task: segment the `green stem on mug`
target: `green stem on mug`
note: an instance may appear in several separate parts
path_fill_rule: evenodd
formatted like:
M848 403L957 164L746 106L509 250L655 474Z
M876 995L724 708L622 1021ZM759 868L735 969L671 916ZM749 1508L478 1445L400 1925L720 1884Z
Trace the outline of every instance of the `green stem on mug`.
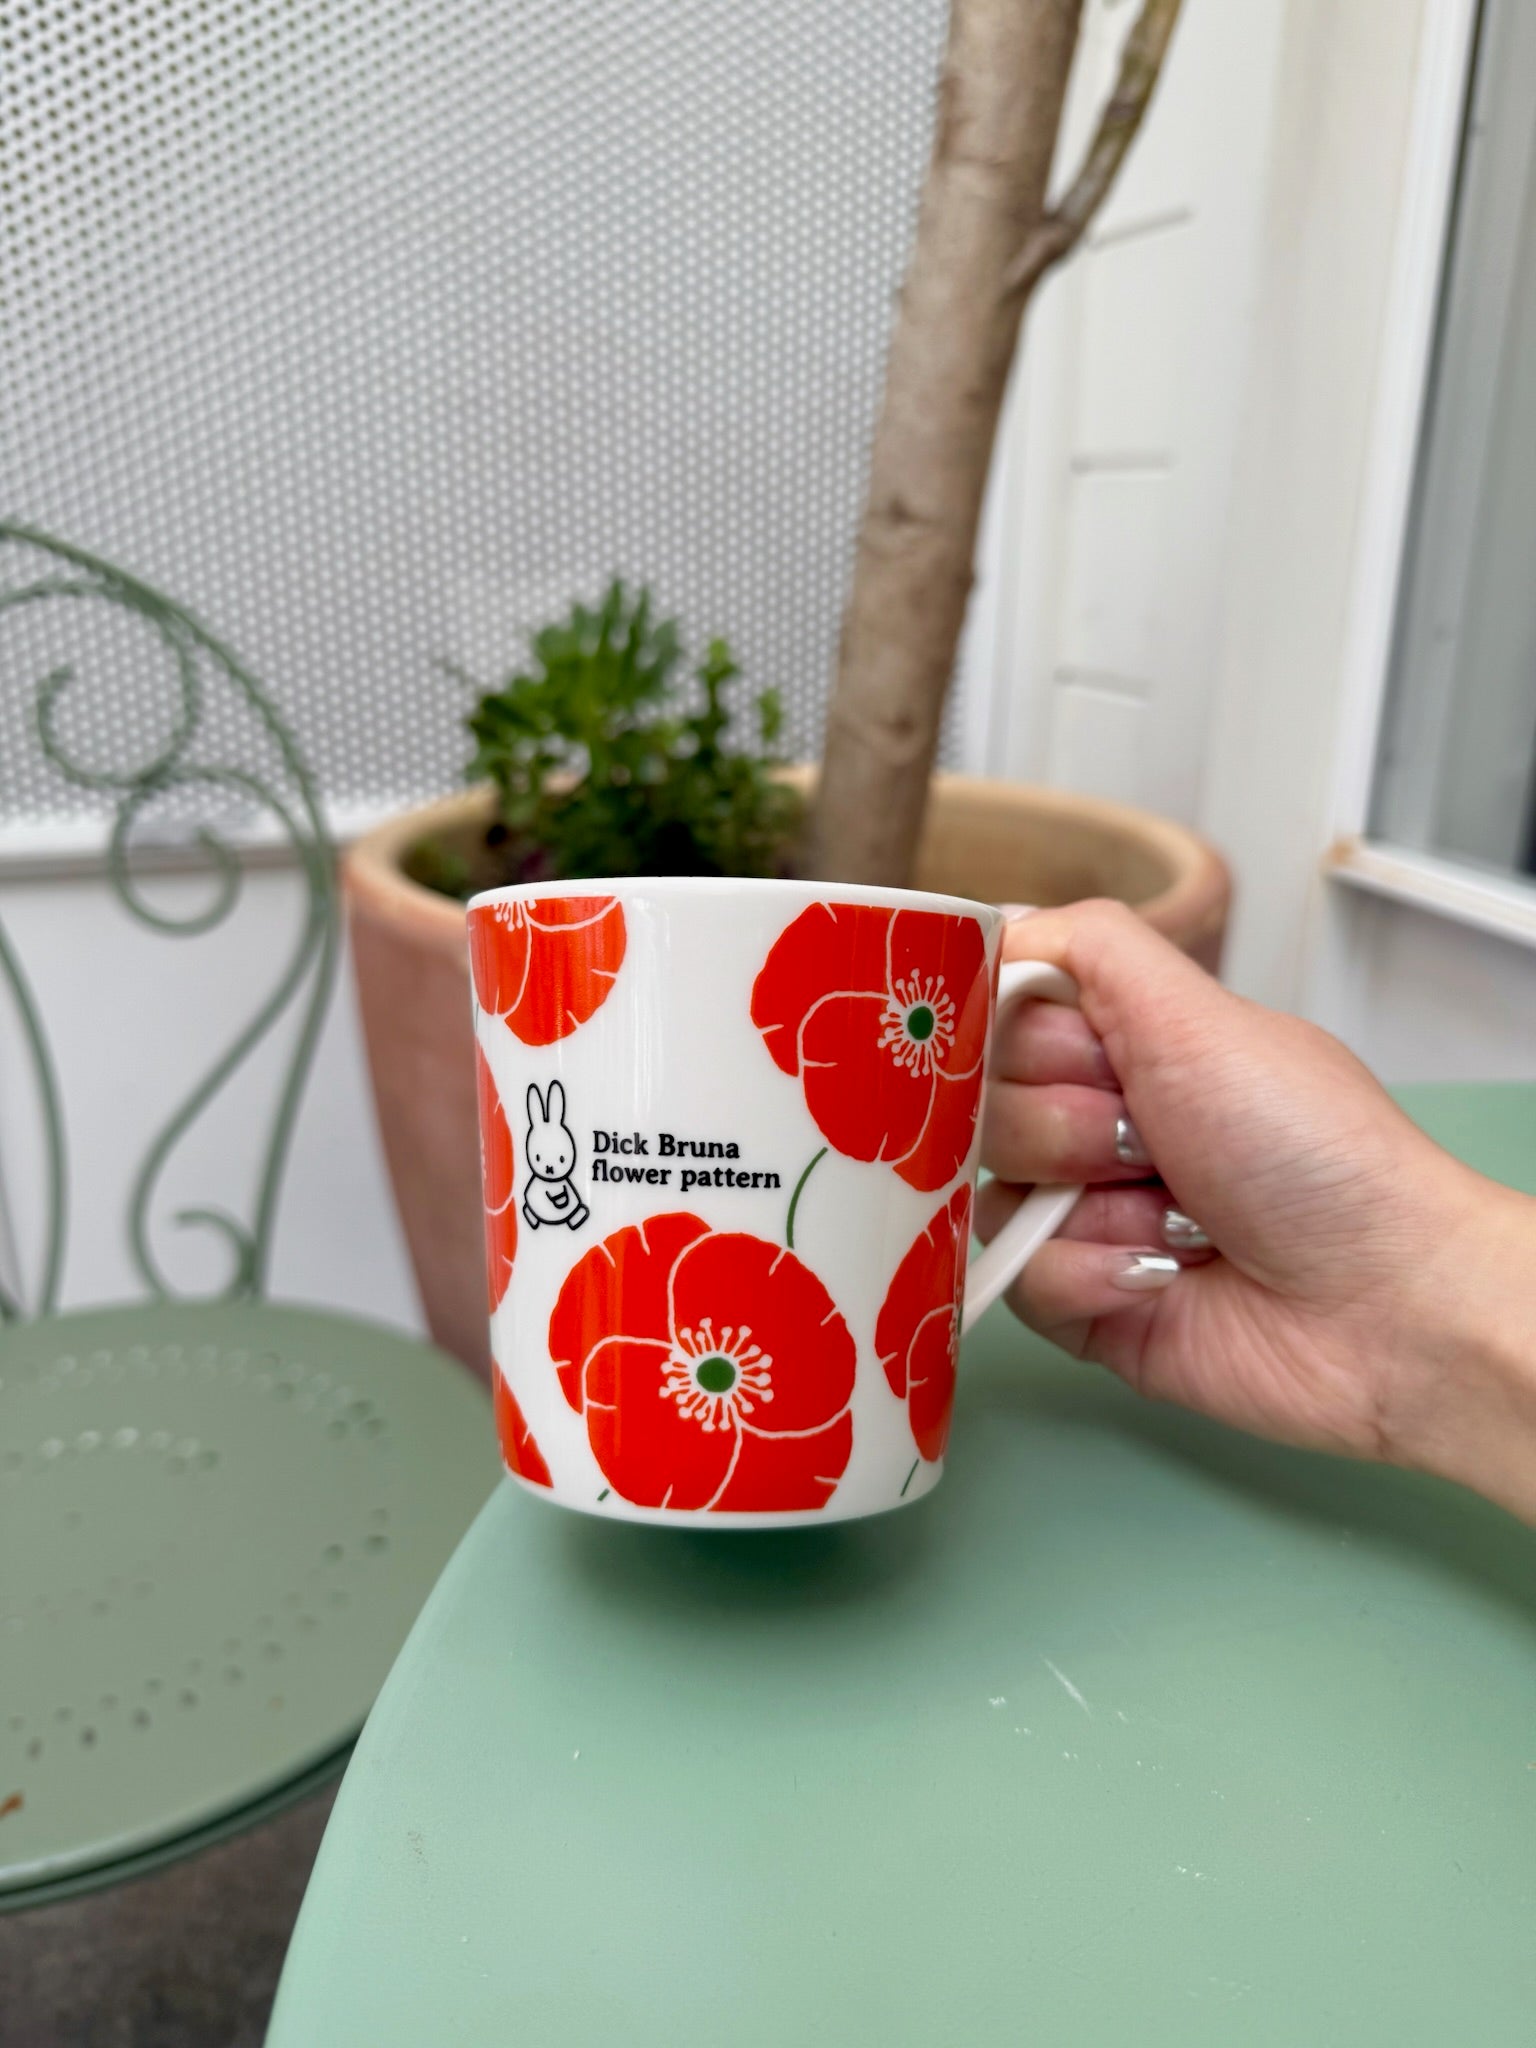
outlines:
M794 1188L788 1208L786 1224L786 1244L789 1249L794 1249L794 1225L797 1207L806 1184L815 1167L830 1148L824 1145L810 1160L800 1176Z

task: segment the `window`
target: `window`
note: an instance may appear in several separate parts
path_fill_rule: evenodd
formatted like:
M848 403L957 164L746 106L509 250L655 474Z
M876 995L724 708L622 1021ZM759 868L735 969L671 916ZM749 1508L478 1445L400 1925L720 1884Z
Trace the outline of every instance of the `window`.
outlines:
M1388 699L1370 814L1372 837L1507 875L1536 878L1536 11L1527 0L1484 0L1477 35L1395 633Z

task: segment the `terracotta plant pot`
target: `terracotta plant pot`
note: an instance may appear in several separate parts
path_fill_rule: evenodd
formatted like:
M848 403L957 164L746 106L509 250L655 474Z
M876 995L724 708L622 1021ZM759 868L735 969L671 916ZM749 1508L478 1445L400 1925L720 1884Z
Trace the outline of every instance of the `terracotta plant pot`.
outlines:
M467 861L477 887L497 880L483 838L493 815L492 794L482 788L403 814L358 840L343 857L343 876L358 991L383 1144L428 1324L434 1341L484 1375L489 1365L468 967L463 906L409 879L403 867L412 850L429 838ZM1066 793L943 774L936 781L916 874L917 885L989 901L1057 904L1092 895L1117 896L1213 972L1218 967L1231 889L1225 864L1210 846L1180 826L1140 811ZM811 771L796 770L792 779L808 787Z

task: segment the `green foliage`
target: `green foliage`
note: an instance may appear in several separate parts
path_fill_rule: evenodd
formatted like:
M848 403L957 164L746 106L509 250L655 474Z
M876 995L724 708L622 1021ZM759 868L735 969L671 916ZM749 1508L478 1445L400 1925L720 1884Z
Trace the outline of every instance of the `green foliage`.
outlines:
M800 800L770 773L783 718L776 692L764 689L751 702L757 745L733 748L727 692L740 672L723 640L711 640L688 690L678 672L684 658L675 621L653 621L649 590L632 595L615 579L596 611L577 603L567 619L534 635L530 665L479 699L467 723L477 745L468 776L492 781L498 791L503 855L510 879L638 874L772 875L784 872L800 814ZM454 887L446 872L436 886Z

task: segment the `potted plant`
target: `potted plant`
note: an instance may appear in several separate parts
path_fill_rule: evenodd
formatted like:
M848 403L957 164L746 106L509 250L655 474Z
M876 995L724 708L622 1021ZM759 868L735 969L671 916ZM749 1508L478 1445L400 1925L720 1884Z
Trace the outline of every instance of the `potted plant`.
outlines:
M654 618L649 596L613 584L603 600L534 635L529 664L478 698L470 717L472 785L466 792L393 819L357 841L343 856L343 876L355 972L381 1135L429 1326L436 1341L481 1371L488 1364L465 898L479 888L547 876L658 872L776 874L796 867L815 771L774 761L780 710L771 692L744 694L727 646L715 639L689 671L675 626ZM1213 966L1224 929L1227 888L1224 866L1204 844L1170 822L1071 795L941 774L936 778L915 870L918 885L994 900L1059 901L1102 891L1121 896Z
M859 882L904 883L995 901L1052 903L1092 894L1118 895L1205 964L1216 966L1227 916L1228 874L1214 851L1179 825L1103 801L932 771L969 588L976 533L1000 407L1025 308L1041 278L1071 251L1108 192L1152 97L1180 0L1145 0L1081 168L1054 202L1047 194L1080 14L1080 0L953 0L932 154L893 337L821 769L777 765L778 705L770 692L737 706L737 670L724 643L713 640L689 672L675 627L621 585L533 637L530 665L480 697L472 716L471 789L383 824L347 851L343 871L357 982L383 1141L429 1325L438 1343L484 1371L487 1364L474 1073L463 899L477 888L553 874L809 872Z

